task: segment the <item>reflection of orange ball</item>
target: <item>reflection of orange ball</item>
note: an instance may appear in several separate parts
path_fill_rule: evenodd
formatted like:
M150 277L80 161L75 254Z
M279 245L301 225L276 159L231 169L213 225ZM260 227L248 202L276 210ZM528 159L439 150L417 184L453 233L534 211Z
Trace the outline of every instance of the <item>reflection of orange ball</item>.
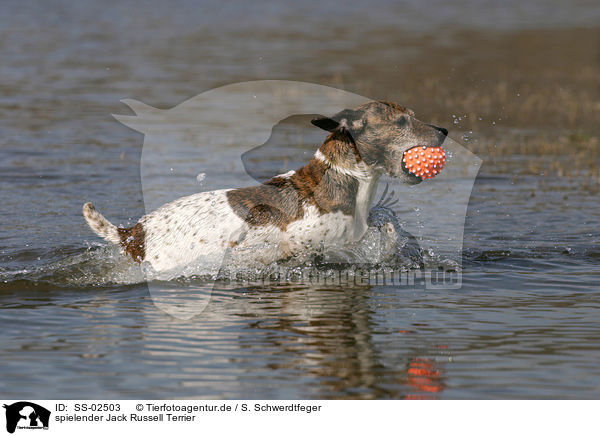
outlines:
M441 372L438 368L435 361L424 358L414 358L410 363L407 371L408 375L408 382L411 386L420 391L434 393L444 391L445 386L441 378Z
M414 147L406 151L403 156L403 161L404 165L409 172L423 179L429 179L435 177L442 169L446 162L446 155L444 150L440 147L429 147L424 146L420 147Z

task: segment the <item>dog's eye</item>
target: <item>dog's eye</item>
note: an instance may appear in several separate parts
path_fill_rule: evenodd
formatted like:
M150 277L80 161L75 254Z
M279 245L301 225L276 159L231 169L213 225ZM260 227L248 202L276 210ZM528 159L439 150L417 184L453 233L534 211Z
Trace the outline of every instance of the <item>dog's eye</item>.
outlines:
M404 127L408 122L408 120L406 116L402 116L402 117L398 119L397 124L400 127Z

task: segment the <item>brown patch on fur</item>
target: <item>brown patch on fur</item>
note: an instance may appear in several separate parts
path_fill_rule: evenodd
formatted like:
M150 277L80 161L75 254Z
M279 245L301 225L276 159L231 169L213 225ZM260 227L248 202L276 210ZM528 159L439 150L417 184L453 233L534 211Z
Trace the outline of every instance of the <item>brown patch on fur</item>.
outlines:
M141 223L137 223L135 226L128 228L117 228L121 240L121 244L124 248L125 252L129 254L136 262L141 263L145 258L145 229Z
M262 185L232 190L227 192L228 201L234 212L252 226L266 226L272 224L284 230L289 223L295 220L302 218L302 209L298 200L292 194L284 189L269 185L272 179Z
M288 177L277 176L258 186L235 189L227 192L228 201L234 212L252 226L262 226L273 225L284 231L289 223L302 219L304 215L304 205L308 203L316 207L319 213L323 214L340 211L347 215L353 215L355 206L358 183L355 178L335 172L324 162L313 158L309 163ZM355 165L360 156L348 134L336 131L330 134L321 147L321 151L330 162L344 168Z
M350 134L345 131L336 130L328 136L319 150L330 162L342 167L347 168L361 162L362 158L356 144Z

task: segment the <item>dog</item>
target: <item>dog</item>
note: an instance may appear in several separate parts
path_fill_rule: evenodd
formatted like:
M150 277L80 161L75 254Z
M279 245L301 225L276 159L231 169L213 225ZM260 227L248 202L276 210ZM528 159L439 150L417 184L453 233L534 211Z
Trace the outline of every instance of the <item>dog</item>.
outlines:
M312 120L312 124L328 132L328 136L309 162L298 170L279 175L257 186L198 193L175 200L142 217L132 228L118 228L101 215L90 202L83 205L83 215L93 231L107 241L120 245L124 252L137 262L147 262L157 271L167 271L199 261L220 264L226 254L235 256L247 263L254 261L265 264L359 241L367 231L369 212L380 176L386 174L408 184L416 184L438 172L445 162L445 157L427 161L429 150L440 150L448 130L418 120L412 111L396 103L385 101L372 101L352 109L346 109L331 117L320 117Z

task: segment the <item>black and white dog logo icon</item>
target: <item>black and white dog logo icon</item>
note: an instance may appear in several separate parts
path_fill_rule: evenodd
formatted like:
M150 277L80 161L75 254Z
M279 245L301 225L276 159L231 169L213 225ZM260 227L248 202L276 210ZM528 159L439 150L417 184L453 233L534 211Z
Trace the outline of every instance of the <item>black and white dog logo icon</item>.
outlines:
M45 408L31 402L22 401L3 406L6 410L6 428L9 433L14 433L17 427L20 429L47 429L48 427L51 412Z

